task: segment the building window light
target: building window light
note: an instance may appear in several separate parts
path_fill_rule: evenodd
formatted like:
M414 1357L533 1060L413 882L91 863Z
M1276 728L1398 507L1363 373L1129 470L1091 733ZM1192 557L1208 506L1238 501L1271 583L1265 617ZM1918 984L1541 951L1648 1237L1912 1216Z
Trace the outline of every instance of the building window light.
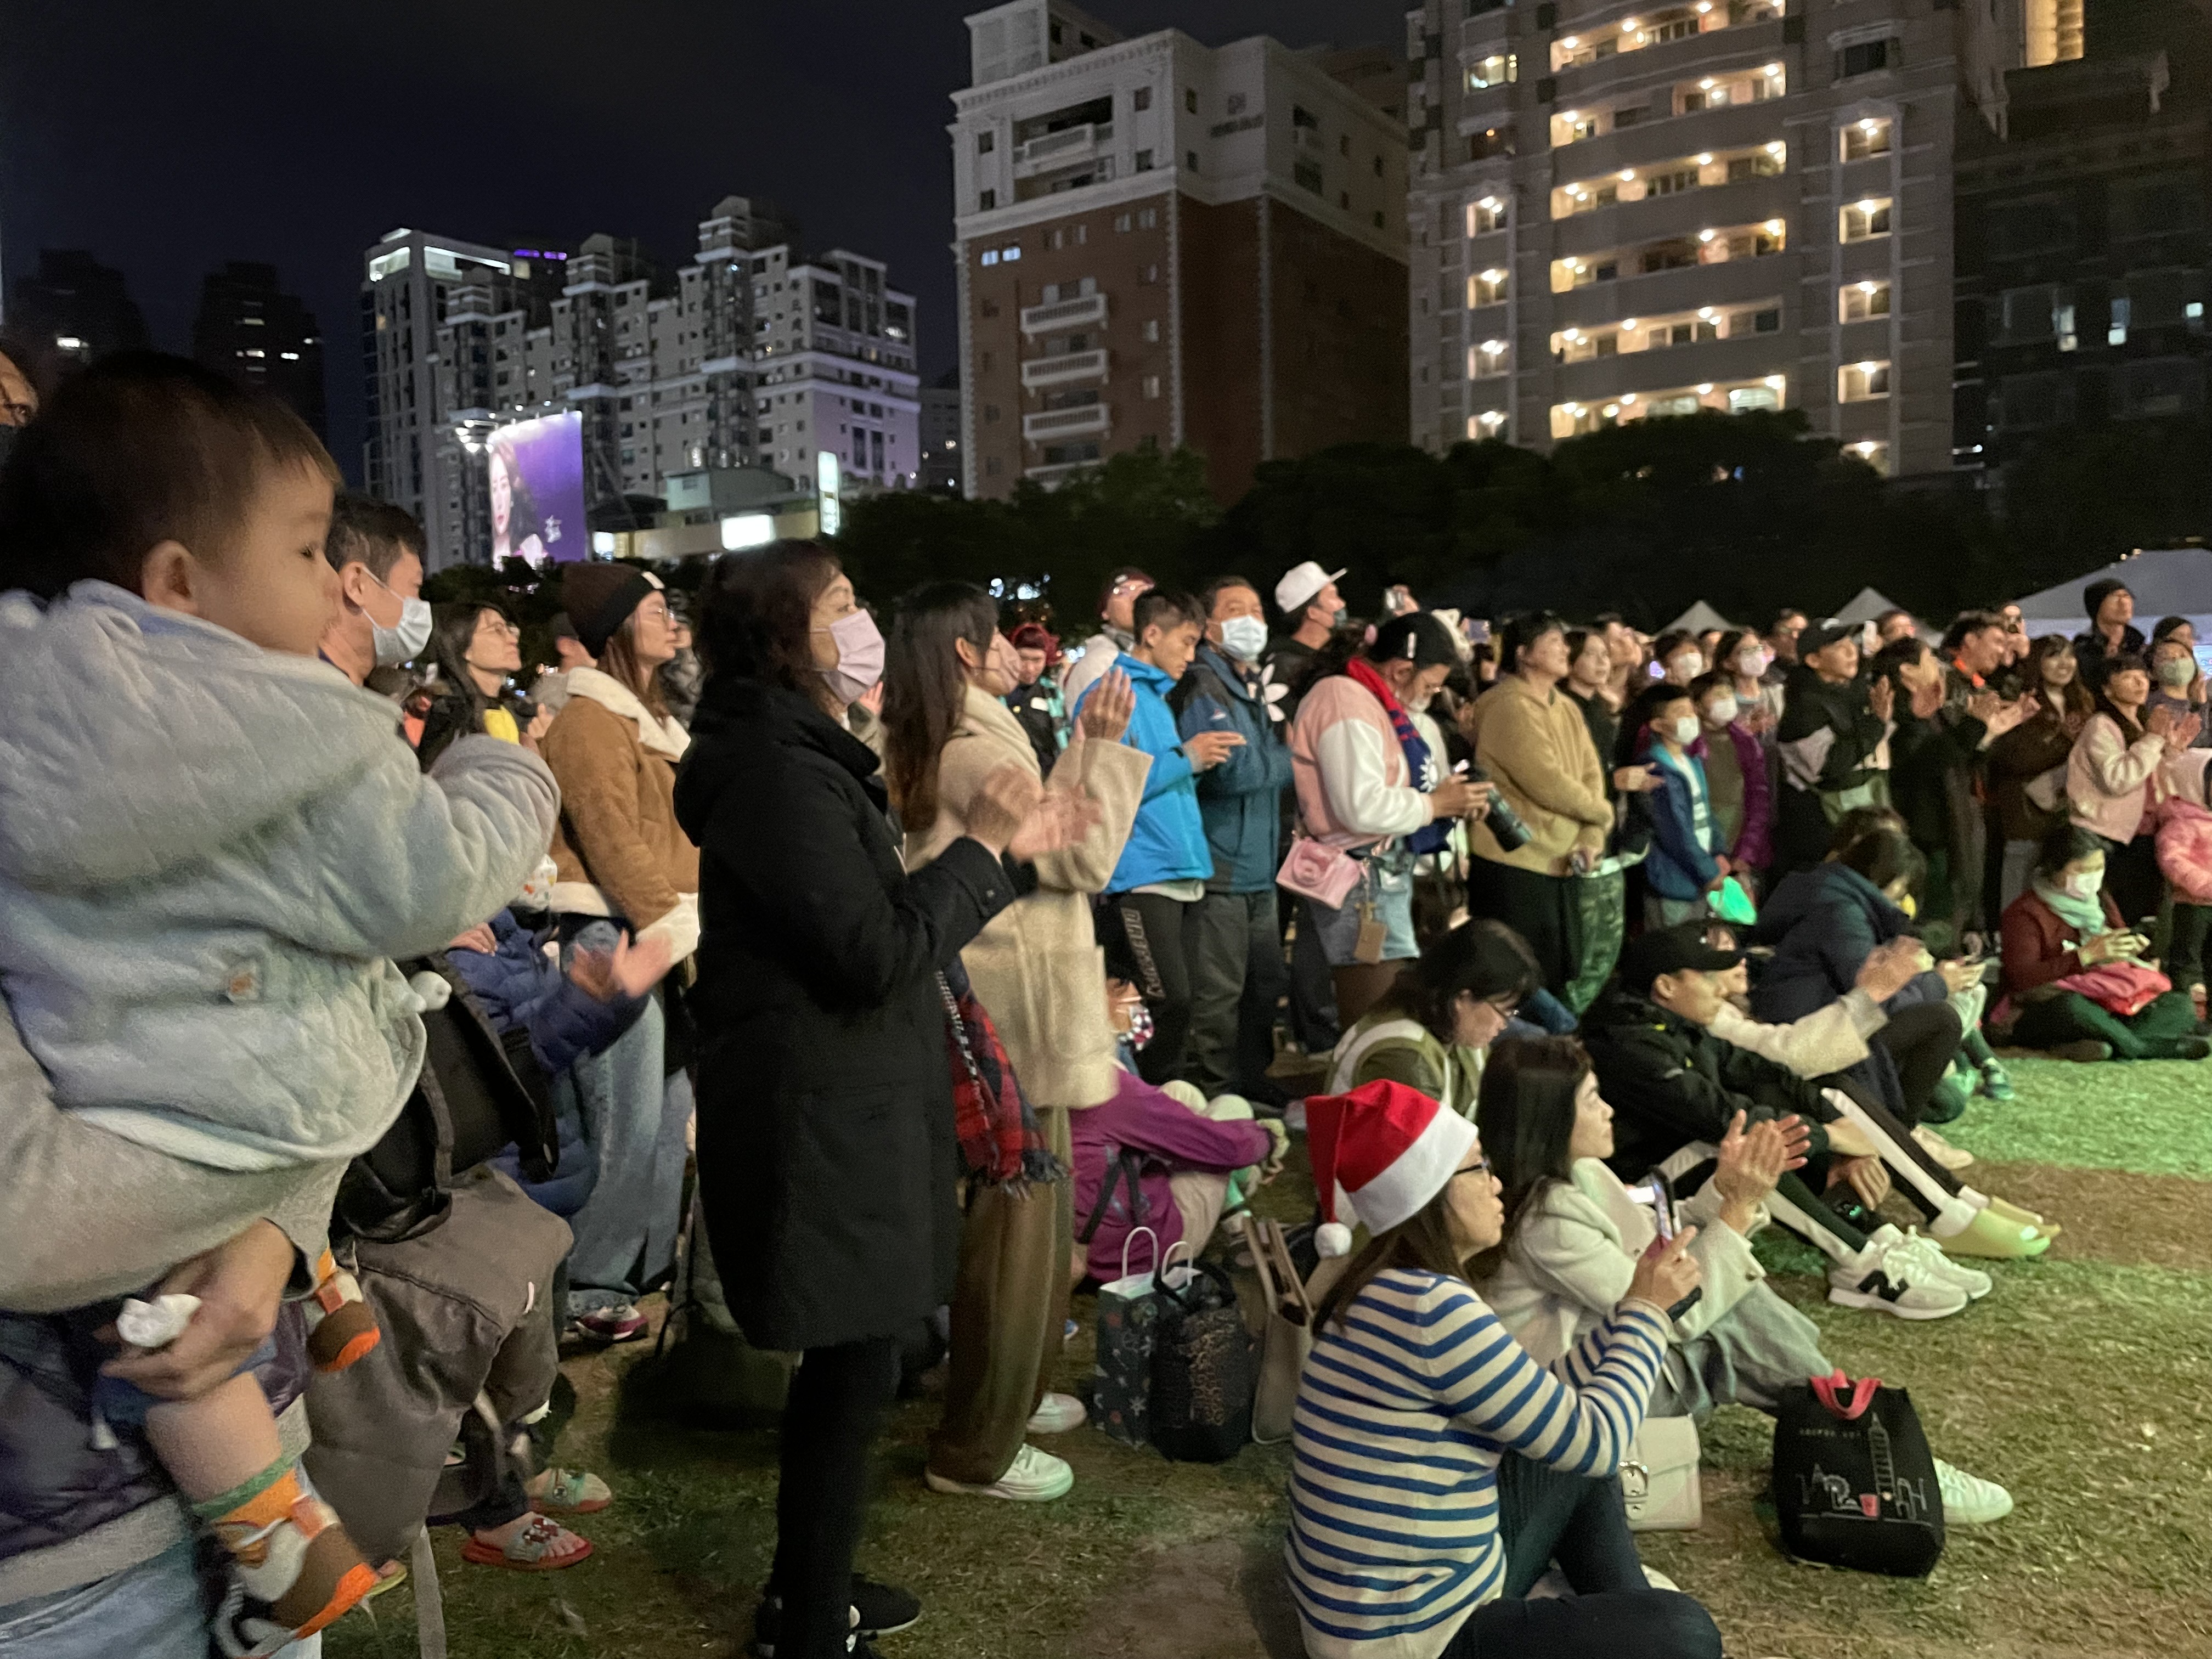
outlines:
M1714 160L1713 155L1710 153L1705 153L1696 156L1697 164L1701 167L1711 165Z
M1838 371L1838 401L1849 403L1887 398L1889 394L1889 364L1886 362L1868 361L1845 366Z
M1699 242L1709 243L1715 240L1717 232L1711 228L1699 231L1698 237Z
M1786 383L1785 377L1779 374L1767 376L1764 384L1775 390L1779 391L1784 389Z
M1701 383L1697 386L1696 391L1700 397L1711 396L1715 389L1713 383Z

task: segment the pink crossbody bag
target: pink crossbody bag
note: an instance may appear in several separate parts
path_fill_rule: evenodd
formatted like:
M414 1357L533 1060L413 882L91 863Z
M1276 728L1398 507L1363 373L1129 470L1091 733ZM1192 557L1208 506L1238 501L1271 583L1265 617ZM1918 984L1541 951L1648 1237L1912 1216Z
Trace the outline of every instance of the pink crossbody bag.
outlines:
M1340 908L1361 876L1360 862L1342 851L1316 839L1295 837L1276 877L1279 886L1333 909Z

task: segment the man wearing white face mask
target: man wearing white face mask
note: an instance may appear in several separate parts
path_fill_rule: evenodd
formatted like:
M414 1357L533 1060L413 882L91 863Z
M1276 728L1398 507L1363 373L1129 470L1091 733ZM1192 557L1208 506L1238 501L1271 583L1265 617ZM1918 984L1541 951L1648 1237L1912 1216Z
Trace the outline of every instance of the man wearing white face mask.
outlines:
M1185 741L1205 732L1233 732L1243 741L1196 778L1200 810L1214 866L1200 902L1188 965L1192 983L1188 1079L1209 1098L1226 1092L1266 1098L1276 1005L1289 986L1275 899L1282 798L1292 782L1291 760L1277 717L1267 702L1257 665L1268 641L1260 596L1249 582L1234 576L1218 579L1200 598L1208 619L1194 659L1168 696Z
M337 573L341 594L338 609L320 644L321 655L356 684L363 684L374 668L396 666L414 659L429 642L432 622L429 605L422 599L423 536L415 520L399 507L351 493L338 495L325 548L326 560Z

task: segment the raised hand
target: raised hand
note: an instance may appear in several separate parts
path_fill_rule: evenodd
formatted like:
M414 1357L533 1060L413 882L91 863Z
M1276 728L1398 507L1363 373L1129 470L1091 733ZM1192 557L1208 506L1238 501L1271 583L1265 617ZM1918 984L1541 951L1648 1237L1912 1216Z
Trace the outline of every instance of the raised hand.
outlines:
M998 768L986 776L969 805L966 820L969 836L995 854L1004 851L1044 794L1041 780L1019 765L1011 763Z
M1194 772L1203 772L1222 763L1234 748L1243 745L1244 738L1237 733L1227 732L1203 732L1184 739L1182 747Z
M1103 817L1103 805L1086 791L1045 791L1006 845L1006 853L1018 862L1030 862L1041 855L1079 843Z
M1922 971L1923 951L1918 939L1903 935L1879 946L1864 959L1855 982L1855 988L1864 991L1878 1004L1887 1002Z
M1084 738L1109 742L1121 742L1133 712L1134 696L1133 685L1126 673L1115 667L1103 676L1086 700L1077 720L1077 728Z
M1895 683L1887 678L1879 678L1874 683L1869 692L1869 708L1875 719L1887 724L1892 719L1894 712L1895 696Z

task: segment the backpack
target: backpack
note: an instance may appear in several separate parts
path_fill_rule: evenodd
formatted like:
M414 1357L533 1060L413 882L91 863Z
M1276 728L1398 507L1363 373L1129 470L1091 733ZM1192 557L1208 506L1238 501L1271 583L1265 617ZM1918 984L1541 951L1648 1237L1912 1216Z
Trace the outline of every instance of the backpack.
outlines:
M1895 1577L1925 1577L1937 1565L1946 1543L1943 1503L1933 1458L1908 1394L1869 1377L1852 1382L1841 1370L1781 1390L1773 1441L1772 1483L1781 1540L1790 1553L1807 1560Z

